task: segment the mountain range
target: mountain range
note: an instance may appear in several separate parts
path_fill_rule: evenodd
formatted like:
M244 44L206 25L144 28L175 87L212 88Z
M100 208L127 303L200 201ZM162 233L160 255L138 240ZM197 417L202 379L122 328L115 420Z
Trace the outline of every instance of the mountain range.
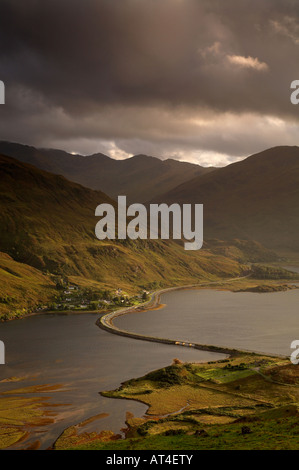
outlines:
M96 166L119 165L129 168L126 183L131 179L133 200L145 184L137 175L146 165L175 167L172 161L161 162L154 158L139 156L118 163L105 156L84 157L71 155L61 151L41 151L15 144L2 144L15 158L0 154L0 314L14 308L20 313L53 297L55 285L51 276L68 276L71 282L80 286L114 290L120 286L130 293L153 288L196 283L202 280L236 276L244 272L244 262L270 262L278 259L272 250L298 252L299 208L299 147L275 147L223 168L209 169L194 177L195 165L190 165L192 178L178 185L176 177L169 172L169 185L160 183L165 191L151 191L151 202L178 203L202 203L204 207L204 246L200 251L186 252L181 241L161 240L97 240L95 236L95 208L102 203L112 204L117 209L115 200L102 191L88 188L55 173L58 167L66 173L70 173L75 161L84 167L86 160L96 161ZM37 167L43 165L52 171L45 171ZM31 160L36 166L22 161ZM167 171L161 178L166 180Z
M238 239L256 241L268 248L283 251L299 251L299 240L297 235L299 228L299 148L285 146L275 147L253 155L241 161L222 168L204 168L197 165L171 160L162 161L157 158L141 155L119 161L100 154L84 157L79 155L75 156L61 150L42 150L14 143L0 142L0 151L19 160L47 170L52 173L64 175L70 180L79 182L87 187L100 189L103 193L95 199L113 199L122 194L127 196L127 202L148 200L153 203L171 203L187 204L202 203L204 207L204 240L212 239L229 240ZM81 204L78 213L85 212ZM25 181L18 181L22 185L26 185ZM83 195L88 194L87 188ZM52 208L54 214L55 205Z
M283 252L292 251L299 251L299 147L279 146L253 155L241 161L196 177L151 200L151 202L178 203L202 203L204 207L204 239L215 238L228 240L233 238L256 240L268 248L279 250Z
M75 155L60 150L46 149L38 149L29 146L1 141L0 146L0 154L12 157L46 171L65 176L68 180L76 182L88 188L102 191L114 199L119 195L126 195L129 204L136 202L142 203L195 177L212 171L214 167L206 168L198 165L171 159L163 160L151 156L139 155L123 160L115 160L101 153L95 154L89 156Z
M186 253L181 242L161 240L98 240L95 236L95 225L98 220L95 216L95 208L102 203L108 203L116 206L115 201L101 191L96 191L67 180L62 176L43 171L33 166L7 156L0 156L0 253L0 314L16 303L18 311L27 308L29 299L31 307L37 302L53 293L54 286L49 275L67 276L71 282L80 286L114 290L120 287L129 293L136 293L143 289L149 289L165 286L196 283L204 279L216 279L220 277L235 276L241 273L243 268L236 260L214 253L208 249Z

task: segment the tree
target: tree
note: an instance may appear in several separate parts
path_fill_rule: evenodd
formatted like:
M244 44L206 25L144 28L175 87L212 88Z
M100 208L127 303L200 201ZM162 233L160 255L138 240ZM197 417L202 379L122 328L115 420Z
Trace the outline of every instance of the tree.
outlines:
M148 295L145 291L142 296L142 300L146 301L148 299Z

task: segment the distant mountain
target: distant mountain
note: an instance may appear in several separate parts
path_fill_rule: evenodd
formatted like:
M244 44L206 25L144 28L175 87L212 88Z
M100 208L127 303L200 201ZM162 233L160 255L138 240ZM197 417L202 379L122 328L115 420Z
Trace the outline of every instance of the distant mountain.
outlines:
M139 155L123 160L115 160L101 153L88 156L74 155L60 150L44 149L37 149L33 147L7 142L0 142L0 154L9 156L47 171L64 176L68 179L89 188L103 191L114 199L119 195L126 195L129 203L136 202L142 203L181 184L195 177L212 171L214 167L206 168L193 164L170 159L164 161L154 157L143 155Z
M267 247L283 250L299 251L299 147L292 147L282 146L269 149L260 153L253 155L242 161L197 177L154 199L153 202L178 203L204 203L204 238L232 239L236 238L256 240Z
M94 233L97 220L95 216L95 207L104 202L115 204L108 196L101 192L85 188L60 176L49 173L6 156L0 156L0 251L6 253L16 261L32 266L42 271L73 276L79 281L93 280L99 282L103 288L112 288L121 287L135 292L143 286L184 284L207 278L211 279L224 276L235 275L241 272L241 266L236 262L203 250L195 252L186 252L181 244L170 241L151 240L137 241L127 240L121 241L97 240Z

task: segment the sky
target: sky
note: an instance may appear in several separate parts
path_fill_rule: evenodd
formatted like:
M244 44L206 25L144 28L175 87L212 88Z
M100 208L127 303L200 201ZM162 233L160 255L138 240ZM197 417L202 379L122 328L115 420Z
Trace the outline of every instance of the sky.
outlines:
M291 82L299 78L299 0L41 0L0 0L0 78L5 84L6 104L0 106L0 139L29 144L38 147L58 148L85 155L101 152L119 160L140 153L163 158L173 158L203 165L222 166L276 145L299 145L299 107L290 103Z

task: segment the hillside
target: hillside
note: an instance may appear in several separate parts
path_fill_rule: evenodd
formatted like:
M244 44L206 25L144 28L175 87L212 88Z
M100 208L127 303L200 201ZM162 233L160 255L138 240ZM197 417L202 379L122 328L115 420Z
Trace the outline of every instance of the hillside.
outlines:
M298 236L299 226L299 147L276 147L249 157L242 161L214 171L208 174L197 177L154 199L153 202L180 203L204 203L204 230L205 238L231 239L235 238L256 240L269 248L294 251L299 251L299 240Z
M39 149L23 145L5 142L0 142L0 153L17 159L25 163L29 163L41 169L64 176L68 179L95 190L101 190L114 199L119 195L126 195L129 203L136 202L144 202L187 181L196 176L210 172L213 168L204 168L198 165L169 159L163 161L158 158L144 155L139 155L123 160L115 160L101 153L84 157L80 155L73 155L63 151L48 149Z
M44 272L67 275L86 286L88 280L98 282L102 288L114 289L120 286L130 292L137 292L142 288L148 288L193 283L200 279L209 279L238 275L242 270L241 265L237 262L204 250L193 252L186 252L180 244L169 241L100 241L96 239L94 232L96 222L95 209L98 204L113 201L102 192L91 190L72 182L67 181L64 177L51 174L8 157L0 156L0 250L6 253L16 261L32 266Z
M29 311L36 308L39 304L46 304L53 299L56 294L55 285L50 278L34 268L25 264L14 261L11 257L4 253L0 252L0 319L5 319L13 312L15 317L21 316Z
M200 364L181 363L178 359L174 359L173 364L158 370L154 370L142 377L130 379L113 391L101 391L102 396L117 399L129 399L139 401L148 406L146 416L139 418L127 412L125 440L111 432L90 433L84 429L88 421L79 423L68 428L61 434L54 444L54 450L74 449L79 450L153 450L237 450L298 449L298 392L299 374L298 367L290 363L288 359L277 358L251 354L240 353L239 355L215 362Z

